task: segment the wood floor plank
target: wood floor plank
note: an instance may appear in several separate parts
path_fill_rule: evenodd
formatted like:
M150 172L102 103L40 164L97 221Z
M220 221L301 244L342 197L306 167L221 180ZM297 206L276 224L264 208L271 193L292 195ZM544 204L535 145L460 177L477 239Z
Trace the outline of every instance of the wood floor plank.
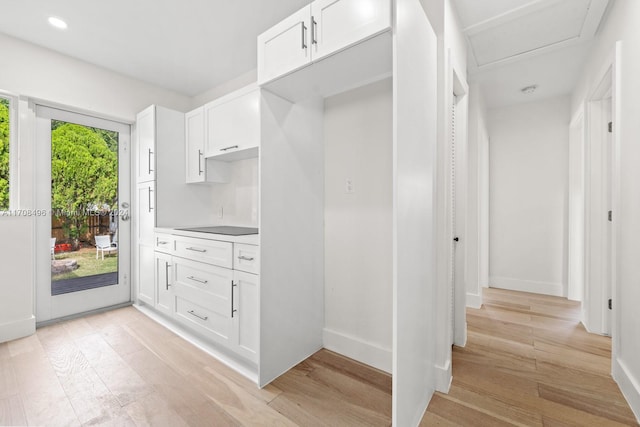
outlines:
M474 410L517 425L569 426L593 426L638 425L627 403L610 375L611 365L611 338L588 333L580 322L580 304L558 297L496 289L486 289L483 296L484 304L481 309L467 309L468 339L466 348L453 348L453 381L449 395L436 395L437 399L431 403L426 414L433 412L441 418L432 418L437 422L443 419L464 425L480 425L481 419L472 421Z
M308 413L313 414L315 418L323 420L326 425L373 426L388 426L391 420L379 412L362 407L350 401L344 400L332 390L321 383L310 378L302 381L293 376L284 375L275 380L276 385L283 390L282 394L272 402L268 404L291 419L299 413L290 413L286 410L296 405L305 409ZM302 420L292 420L301 426L300 422L312 422L306 418Z
M541 384L539 391L541 397L545 399L578 409L582 411L605 417L618 422L630 425L635 425L635 417L625 402L615 402L604 400L597 396L587 395L582 393L543 384Z
M125 410L136 426L153 427L158 426L165 427L184 427L188 426L187 422L171 408L163 398L156 393L151 393L126 405Z
M27 421L22 402L22 400L19 394L14 394L0 398L0 426L15 426L26 425Z
M434 394L429 405L430 411L446 419L455 419L458 424L481 427L489 427L512 426L515 424L509 421L487 414L485 411L479 410L470 405L458 402L446 395L440 394Z
M391 393L392 385L392 377L385 372L374 369L369 366L362 364L338 354L327 350L323 350L311 356L307 361L313 364L319 364L352 377L372 386L386 393Z

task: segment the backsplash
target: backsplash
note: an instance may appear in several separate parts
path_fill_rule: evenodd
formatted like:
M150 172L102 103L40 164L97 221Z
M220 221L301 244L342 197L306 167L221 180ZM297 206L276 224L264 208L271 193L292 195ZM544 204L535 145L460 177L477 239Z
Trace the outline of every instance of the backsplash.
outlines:
M231 178L229 183L221 184L212 184L211 187L213 205L211 207L214 213L213 217L216 224L247 226L258 226L259 191L258 186L259 178L258 157L249 159L236 161L231 163Z

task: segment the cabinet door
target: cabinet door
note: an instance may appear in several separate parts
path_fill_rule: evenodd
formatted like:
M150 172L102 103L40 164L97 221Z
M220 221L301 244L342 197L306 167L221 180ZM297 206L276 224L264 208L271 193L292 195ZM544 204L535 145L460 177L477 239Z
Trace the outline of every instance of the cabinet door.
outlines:
M232 297L234 329L234 340L233 345L234 349L237 353L250 360L256 362L258 361L259 336L259 276L234 270L233 292Z
M391 25L391 2L387 0L315 0L311 5L312 9L311 38L312 60L317 60L388 29Z
M211 157L228 155L239 151L257 147L260 139L260 120L259 116L260 92L256 87L248 91L242 90L222 99L213 102L205 106L206 128L206 156Z
M137 288L137 292L138 300L143 302L152 306L155 304L155 289L154 266L154 251L153 246L143 245L138 245Z
M310 6L306 6L258 36L257 42L258 60L258 84L262 84L295 70L310 63L311 59L310 44Z
M136 216L137 238L138 243L153 246L154 242L155 212L155 183L152 181L144 183L137 184L137 203Z
M151 106L137 114L136 122L136 137L137 143L136 158L137 168L136 166L137 182L138 183L151 181L155 179L155 142L156 134L155 111L155 106Z
M155 294L155 308L168 315L172 315L174 311L174 299L171 287L173 283L172 270L173 269L171 256L167 254L159 252L155 252L154 259Z
M204 115L204 108L202 107L185 114L186 165L186 183L195 183L204 182L206 178L204 151L205 132Z

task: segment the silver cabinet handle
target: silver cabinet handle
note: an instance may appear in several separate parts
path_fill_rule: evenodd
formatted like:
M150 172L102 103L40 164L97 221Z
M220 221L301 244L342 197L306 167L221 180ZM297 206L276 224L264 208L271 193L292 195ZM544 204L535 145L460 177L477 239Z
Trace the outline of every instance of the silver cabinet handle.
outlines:
M206 284L209 282L206 280L200 279L196 277L192 276L188 276L187 279L198 282L199 283Z
M238 259L243 260L249 261L253 261L254 259L254 257L249 257L241 255L242 256L238 256Z
M304 23L304 22L305 21L301 22L301 48L304 49L302 50L307 49L306 38L306 32L307 28Z
M201 316L194 312L194 310L189 310L188 313L200 319L205 321L209 319L208 318L207 316Z
M165 272L166 284L166 288L167 292L169 290L169 286L171 286L169 282L169 267L171 267L171 265L167 262L165 262Z
M198 150L198 156L199 154L198 163L199 174L200 176L203 172L201 165L201 161L203 154L204 153L200 150Z
M153 170L151 167L151 157L154 153L153 152L149 147L148 152L148 174L152 174L150 173L154 171Z
M311 22L311 43L316 45L318 44L317 39L317 23L312 15Z
M151 204L152 200L151 194L153 191L151 187L148 187L148 212L150 212L154 209L153 208Z
M157 244L160 245L165 245L169 243L168 241L158 241Z
M198 252L203 253L204 253L208 251L206 249L202 249L193 247L187 247L186 250Z
M220 149L220 151L227 151L232 149L236 149L240 146L237 145L233 145L235 146L231 146L224 148Z
M231 318L233 318L235 313L238 311L235 309L234 296L234 289L237 285L232 279L231 284Z

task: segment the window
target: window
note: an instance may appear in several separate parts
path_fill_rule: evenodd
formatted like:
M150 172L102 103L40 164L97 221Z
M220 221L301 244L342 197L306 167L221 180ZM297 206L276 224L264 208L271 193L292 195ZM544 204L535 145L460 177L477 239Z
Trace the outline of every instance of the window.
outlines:
M9 211L10 202L10 166L11 128L10 120L11 116L11 100L0 95L0 211Z

